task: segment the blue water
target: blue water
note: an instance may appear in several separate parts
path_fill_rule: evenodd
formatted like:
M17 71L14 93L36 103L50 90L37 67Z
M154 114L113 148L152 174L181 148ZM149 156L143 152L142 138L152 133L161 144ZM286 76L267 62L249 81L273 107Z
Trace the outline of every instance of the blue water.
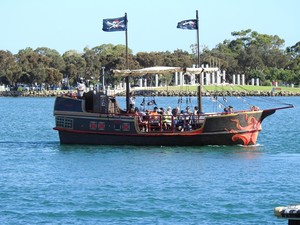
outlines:
M273 213L274 206L287 205L300 202L300 181L298 172L300 163L300 131L298 118L300 114L300 97L272 98L277 101L288 102L296 105L294 109L282 110L267 118L263 124L263 130L258 137L258 146L248 147L237 146L171 147L93 146L63 146L59 144L58 135L53 129L54 125L53 110L54 98L2 98L0 104L0 224L223 224L287 224L286 220L276 218ZM156 101L173 106L177 105L177 98L157 98ZM204 103L206 111L211 111L209 98L205 98ZM232 98L234 107L240 107L240 99ZM260 107L268 104L261 100Z

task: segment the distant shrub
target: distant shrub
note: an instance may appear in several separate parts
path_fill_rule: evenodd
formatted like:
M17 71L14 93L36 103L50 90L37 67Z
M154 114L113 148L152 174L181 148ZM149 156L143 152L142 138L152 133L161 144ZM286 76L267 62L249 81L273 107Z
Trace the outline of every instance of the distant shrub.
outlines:
M261 85L264 86L272 86L272 82L270 80L266 80L262 82Z

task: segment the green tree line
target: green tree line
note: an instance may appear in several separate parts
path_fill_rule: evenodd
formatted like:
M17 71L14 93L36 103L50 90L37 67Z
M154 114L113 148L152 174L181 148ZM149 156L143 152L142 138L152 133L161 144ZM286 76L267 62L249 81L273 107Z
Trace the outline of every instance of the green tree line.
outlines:
M92 83L98 83L103 67L107 84L113 85L120 81L117 77L109 76L112 69L126 69L125 45L104 44L92 48L84 48L82 53L72 50L67 51L61 55L58 51L45 47L41 47L34 50L31 48L22 49L16 54L12 54L10 51L0 50L0 84L10 85L13 86L19 83L33 85L45 83L47 85L57 85L61 86L63 78L67 78L72 86L81 78ZM218 67L222 70L225 70L228 75L228 82L231 82L230 75L235 74L245 74L246 82L249 82L253 78L259 78L266 86L273 80L289 83L299 84L300 76L300 41L289 47L284 48L285 41L276 35L260 34L249 29L231 33L233 38L232 40L225 40L214 48L210 50L206 47L203 48L200 55L201 64L207 64L212 67ZM139 52L134 55L129 48L129 53L128 64L130 69L135 69L154 66L169 66L190 67L197 62L197 55L196 53L197 45L191 45L192 53L178 49L172 52L167 51L163 52ZM164 78L171 84L172 78Z

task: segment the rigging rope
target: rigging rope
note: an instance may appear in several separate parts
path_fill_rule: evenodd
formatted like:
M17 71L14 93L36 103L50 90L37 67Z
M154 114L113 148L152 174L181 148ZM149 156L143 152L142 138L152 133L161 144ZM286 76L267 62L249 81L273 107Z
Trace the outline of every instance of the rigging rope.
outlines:
M275 102L279 104L286 105L291 105L288 103L286 103L279 100L275 98L266 98L263 96L255 96L258 98L262 101L267 102ZM242 86L241 85L238 87L245 91L250 91L248 90ZM244 96L242 97L250 99L250 97Z

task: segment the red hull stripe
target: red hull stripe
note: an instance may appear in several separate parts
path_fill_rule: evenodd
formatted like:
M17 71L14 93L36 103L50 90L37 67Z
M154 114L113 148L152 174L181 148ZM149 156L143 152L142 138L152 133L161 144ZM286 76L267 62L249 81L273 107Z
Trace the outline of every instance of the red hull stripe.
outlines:
M193 136L198 135L202 133L202 130L200 129L191 132L167 133L128 133L124 133L106 132L88 131L73 130L58 128L56 127L52 129L63 132L75 133L84 134L94 134L105 135L124 136L148 136L146 137L153 136Z

